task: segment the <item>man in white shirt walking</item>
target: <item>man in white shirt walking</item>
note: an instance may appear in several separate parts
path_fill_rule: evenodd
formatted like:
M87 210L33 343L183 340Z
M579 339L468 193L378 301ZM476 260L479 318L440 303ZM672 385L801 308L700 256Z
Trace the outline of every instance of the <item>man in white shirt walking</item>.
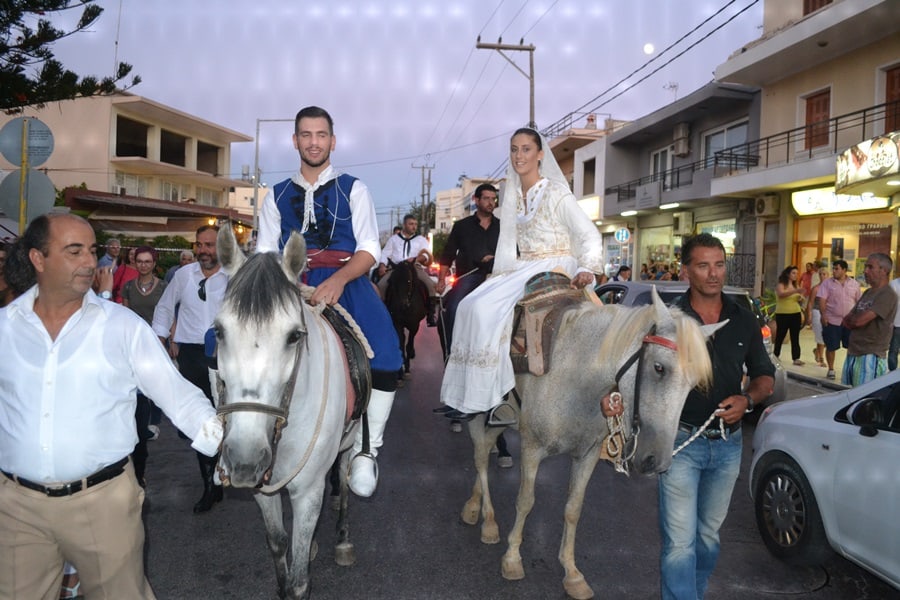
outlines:
M427 294L427 305L426 316L428 327L436 327L435 308L435 283L427 273L427 267L431 260L431 256L428 239L418 233L418 221L411 213L404 216L402 230L389 238L382 251L377 273L379 277L378 286L380 294L384 299L390 274L388 265L408 261L415 263L417 276L424 286Z
M212 405L212 387L210 383L209 364L205 350L205 340L223 300L228 276L221 270L216 247L217 226L205 225L196 230L196 261L183 266L176 272L171 282L166 288L154 312L152 327L164 345L175 320L175 306L180 306L174 335L169 342L168 354L177 360L179 370L186 379L201 389ZM198 451L197 456L204 488L203 497L192 507L195 514L208 511L223 498L222 486L214 483L214 476L218 455L210 457Z
M143 569L144 530L140 515L144 494L136 479L128 457L138 439L134 419L137 388L154 400L180 429L193 438L195 450L214 455L222 437L222 426L201 392L178 374L150 328L137 314L115 303L102 300L91 289L97 271L96 240L89 223L73 215L61 214L36 217L14 247L5 271L19 290L28 290L0 312L0 346L5 350L0 366L0 510L0 598L52 598L58 596L66 559L79 570L83 595L88 598L154 598ZM109 267L103 269L101 280L102 295L111 296L112 278Z

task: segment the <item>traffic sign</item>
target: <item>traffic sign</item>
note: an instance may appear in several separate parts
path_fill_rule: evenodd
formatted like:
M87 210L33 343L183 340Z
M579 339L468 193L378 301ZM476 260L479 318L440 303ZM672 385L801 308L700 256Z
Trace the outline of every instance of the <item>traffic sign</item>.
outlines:
M624 227L616 230L614 236L617 242L621 244L627 244L630 240L631 234L629 229Z
M56 193L55 187L49 177L44 172L29 170L27 174L25 189L26 209L25 226L35 218L50 211L54 205ZM0 210L10 219L18 221L20 216L21 169L17 169L8 174L0 183Z
M18 167L22 167L23 131L27 121L27 138L26 142L29 167L35 167L44 163L52 153L54 145L53 135L48 126L36 118L20 117L5 124L0 131L0 152L9 162Z

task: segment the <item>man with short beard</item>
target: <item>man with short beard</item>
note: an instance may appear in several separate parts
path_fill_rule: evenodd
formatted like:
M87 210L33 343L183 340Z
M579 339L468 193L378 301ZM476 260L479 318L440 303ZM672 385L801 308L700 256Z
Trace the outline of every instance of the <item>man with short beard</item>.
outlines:
M164 292L154 312L152 328L165 346L168 338L168 350L171 357L177 360L180 371L184 377L202 390L212 404L213 398L205 346L205 336L210 329L222 303L227 283L227 275L221 270L216 249L217 226L205 225L197 229L195 247L196 261L180 267ZM223 500L222 485L216 485L213 479L218 456L210 457L197 453L198 461L204 488L203 497L192 507L195 513L210 511L214 503ZM176 320L175 306L179 311L174 335L169 339L170 328Z
M402 363L398 337L386 308L368 279L368 273L380 257L381 249L373 200L365 184L352 176L340 173L330 165L330 154L336 143L332 118L324 109L312 105L299 111L295 119L293 143L301 158L300 170L295 176L274 185L266 195L261 208L257 249L261 252L280 252L294 230L304 236L308 253L308 270L304 275L305 282L316 288L310 303L341 304L359 325L375 353L370 363L373 387L366 412L369 426L369 452L363 452L363 428L359 427L352 451L354 455L350 466L349 485L354 494L364 497L372 496L377 486L378 470L375 460L391 410L396 389L396 374Z

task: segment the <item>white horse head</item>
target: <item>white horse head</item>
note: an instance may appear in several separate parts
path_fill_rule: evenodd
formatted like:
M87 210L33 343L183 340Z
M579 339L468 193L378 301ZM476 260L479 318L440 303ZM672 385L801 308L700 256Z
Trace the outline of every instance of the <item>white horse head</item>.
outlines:
M218 345L218 365L225 392L220 409L226 420L225 435L219 464L223 479L236 487L254 487L269 480L273 464L277 431L288 412L301 356L308 355L309 314L299 296L296 281L306 262L306 249L302 236L292 234L281 261L276 253L260 253L247 258L239 248L230 227L223 227L218 234L218 252L223 268L230 278L225 298L214 324Z

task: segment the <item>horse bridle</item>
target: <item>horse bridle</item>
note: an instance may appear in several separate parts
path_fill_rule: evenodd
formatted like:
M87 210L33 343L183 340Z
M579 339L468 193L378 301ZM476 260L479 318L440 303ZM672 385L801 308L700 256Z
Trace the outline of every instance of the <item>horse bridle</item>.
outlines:
M623 460L631 460L637 448L637 439L641 430L639 409L640 401L641 368L646 347L650 344L656 344L677 352L677 343L667 338L656 335L656 325L654 324L646 335L642 338L641 345L623 364L618 370L615 376L615 387L613 393L619 393L619 383L622 377L637 363L638 372L635 378L631 431L626 441L633 443L631 450Z

